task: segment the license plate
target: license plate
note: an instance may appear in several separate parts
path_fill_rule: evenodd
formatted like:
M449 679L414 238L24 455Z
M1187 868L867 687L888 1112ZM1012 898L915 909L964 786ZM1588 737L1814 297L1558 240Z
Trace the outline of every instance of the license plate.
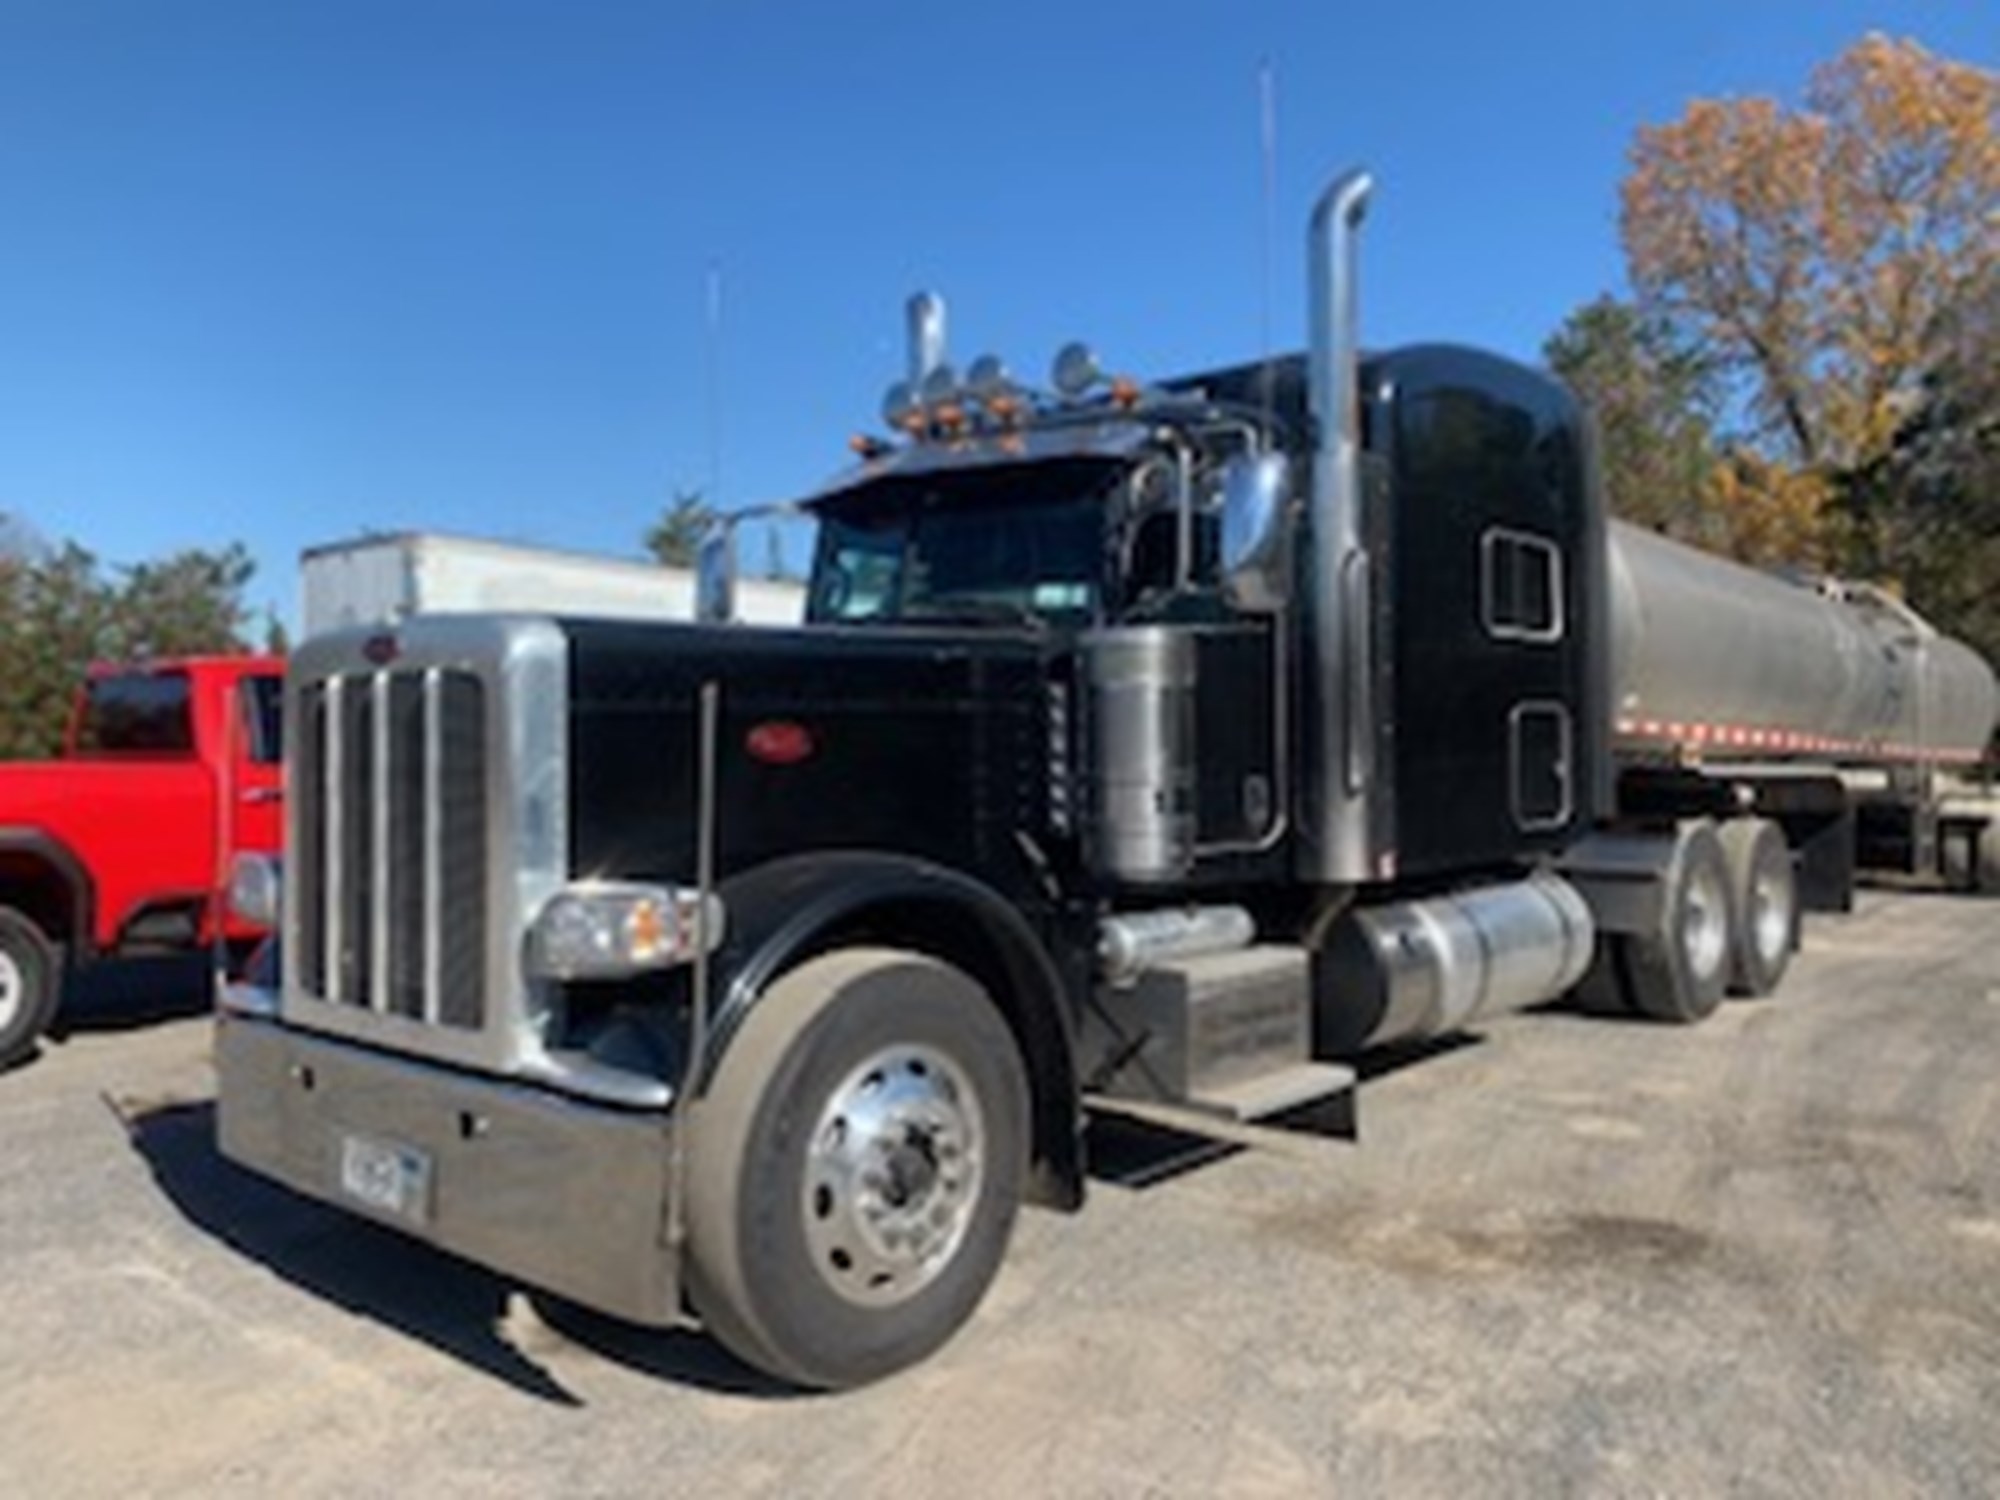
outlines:
M432 1164L427 1153L408 1146L354 1135L343 1136L341 1152L341 1189L347 1196L377 1212L419 1224L428 1218Z

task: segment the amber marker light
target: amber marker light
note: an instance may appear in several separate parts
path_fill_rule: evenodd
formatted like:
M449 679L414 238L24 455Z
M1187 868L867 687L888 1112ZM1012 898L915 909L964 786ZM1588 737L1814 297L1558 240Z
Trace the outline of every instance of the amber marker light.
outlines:
M679 934L667 920L667 904L659 901L641 901L631 905L626 921L626 939L628 951L635 961L642 962L655 959L679 943Z

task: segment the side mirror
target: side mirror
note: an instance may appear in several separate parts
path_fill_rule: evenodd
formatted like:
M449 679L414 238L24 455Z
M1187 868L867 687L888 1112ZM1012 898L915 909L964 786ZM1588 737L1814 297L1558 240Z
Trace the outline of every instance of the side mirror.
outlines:
M1288 463L1281 454L1271 453L1233 458L1224 470L1220 557L1221 577L1231 605L1254 613L1273 613L1284 608L1289 596L1287 525L1289 502Z
M727 623L735 618L737 573L734 528L727 524L717 524L704 536L697 551L695 590L695 619L704 623Z

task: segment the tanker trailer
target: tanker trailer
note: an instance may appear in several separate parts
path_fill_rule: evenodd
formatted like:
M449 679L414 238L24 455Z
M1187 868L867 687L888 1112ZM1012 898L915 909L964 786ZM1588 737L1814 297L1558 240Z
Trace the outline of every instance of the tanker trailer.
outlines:
M1609 527L1615 743L1623 754L1709 760L1808 760L1857 768L1909 770L1971 766L1980 760L2000 702L1993 673L1971 648L1938 632L1906 605L1874 587L1828 580L1804 584L1736 565L1631 525L1615 522Z
M1605 941L1581 993L1594 1007L1688 1021L1706 1013L1724 988L1755 996L1775 990L1797 941L1801 910L1850 910L1857 869L1955 874L1976 887L1986 866L2000 872L2000 808L1961 779L1982 761L2000 708L2000 688L1985 661L1881 588L1829 579L1795 579L1740 566L1625 522L1606 528L1615 816L1565 857L1566 870L1592 900ZM1721 984L1699 977L1719 965Z

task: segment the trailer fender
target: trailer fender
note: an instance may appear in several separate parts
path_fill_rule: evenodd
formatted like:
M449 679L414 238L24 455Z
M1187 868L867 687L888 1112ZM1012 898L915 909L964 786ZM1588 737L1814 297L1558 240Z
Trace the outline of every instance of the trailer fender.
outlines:
M1067 1210L1081 1206L1084 1188L1080 1093L1077 1082L1073 1031L1057 967L1020 912L997 891L962 873L912 856L833 850L783 858L730 878L717 888L728 920L725 937L712 962L710 993L716 997L709 1048L696 1093L705 1094L737 1028L779 976L820 953L852 945L886 945L927 954L959 967L979 982L1001 1011L1018 1042L1033 1096L1033 1165L1026 1195L1034 1202Z

